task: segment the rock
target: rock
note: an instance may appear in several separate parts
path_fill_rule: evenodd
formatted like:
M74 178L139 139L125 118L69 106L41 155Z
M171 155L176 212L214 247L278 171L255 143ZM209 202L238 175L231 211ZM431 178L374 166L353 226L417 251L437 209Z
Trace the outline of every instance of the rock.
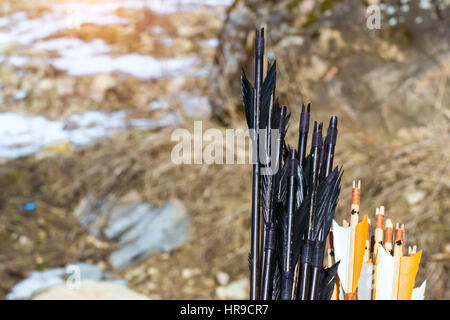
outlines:
M433 118L435 112L422 112L432 108L440 91L437 79L446 79L446 66L450 58L447 41L441 41L447 36L448 22L445 18L450 5L444 2L425 8L411 5L408 10L395 10L391 13L387 8L398 8L398 2L394 0L383 1L381 8L381 30L372 30L366 27L366 14L367 4L358 0L330 1L292 1L288 0L272 1L237 0L229 10L221 32L210 79L210 100L213 115L227 124L238 116L243 118L239 76L243 66L249 77L253 79L253 40L255 27L266 24L266 52L269 59L276 58L282 75L277 78L277 95L290 101L290 108L296 108L303 100L325 109L323 113L345 114L348 122L356 121L370 133L381 131L382 126L387 134L395 134L398 128L423 125ZM302 87L294 94L291 89L292 85ZM448 101L448 94L442 94L442 102ZM398 22L394 26L390 23L392 17ZM421 23L416 22L417 17L421 17ZM294 30L283 26L295 26ZM298 93L301 98L294 98Z
M149 276L154 277L158 275L159 273L158 269L154 267L150 267L146 270L146 274Z
M144 203L136 206L123 206L118 208L114 208L112 214L113 218L111 223L104 229L104 233L107 239L112 239L116 238L120 235L134 226L136 226L133 230L139 227L141 221L146 218L153 208L149 205ZM116 217L114 220L114 215Z
M109 258L111 265L116 268L122 268L132 263L143 259L152 254L163 252L168 252L179 247L187 241L190 219L183 205L177 200L171 200L166 205L159 209L149 212L147 217L136 226L137 230L132 229L125 233L118 243L119 249L112 253Z
M35 296L32 300L111 300L148 300L149 298L130 289L123 285L115 283L91 280L84 280L80 282L80 287L76 289L67 287L66 285L59 285L51 288Z
M103 200L97 199L93 194L81 200L73 214L79 219L82 226L96 237L111 240L117 240L117 250L110 255L109 261L114 268L122 268L134 262L142 259L152 254L162 252L168 252L182 245L187 240L189 223L189 217L183 205L177 200L170 201L161 208L155 208L149 204L143 202L136 191L132 191L118 199L112 195Z
M444 247L444 251L446 254L450 254L450 243L446 243Z
M235 281L226 286L217 287L216 290L216 296L220 299L230 299L241 300L248 299L249 282L248 279L244 279L236 281Z
M409 190L411 191L407 191L404 195L408 203L408 204L413 205L417 204L424 199L425 195L425 193L424 191L416 190Z
M94 195L90 195L82 199L74 211L74 214L78 219L83 227L95 236L99 238L103 235L103 229L107 230L108 234L107 238L111 239L117 236L119 233L124 231L124 220L120 221L121 218L125 217L137 207L141 203L141 199L138 193L134 190L119 199L112 195L110 195L103 200L97 199Z
M188 279L198 275L202 273L201 272L200 269L196 268L184 268L183 270L182 268L181 274L183 279Z
M94 101L99 102L103 100L106 92L108 90L115 87L117 84L117 79L113 76L109 74L98 74L100 75L96 75L94 79L92 84L91 97Z
M18 240L19 244L24 247L27 248L31 248L32 246L32 242L29 238L24 235L21 235Z
M304 38L300 36L288 36L281 40L280 45L282 47L292 47L299 46L303 45L304 41Z
M90 195L87 197L82 199L74 211L74 215L79 221L82 227L97 237L101 237L101 224L105 218L104 216L108 214L108 208L112 207L113 198L109 197L103 201L99 201L94 195Z
M230 277L227 273L220 271L218 273L217 271L216 277L219 284L223 286L227 284L228 284Z

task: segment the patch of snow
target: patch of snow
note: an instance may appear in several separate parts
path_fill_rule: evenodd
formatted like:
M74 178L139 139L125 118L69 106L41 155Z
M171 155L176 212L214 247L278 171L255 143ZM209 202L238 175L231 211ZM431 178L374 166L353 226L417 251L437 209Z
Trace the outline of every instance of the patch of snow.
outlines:
M134 127L140 129L151 129L172 125L178 123L182 121L182 118L178 115L174 113L169 113L164 115L159 118L153 119L134 119L130 120L130 124Z
M59 55L64 56L75 58L78 56L90 56L96 54L109 53L113 48L101 39L95 39L90 42L85 42L77 38L71 38L67 37L65 38L57 38L39 42L36 43L33 47L40 50L55 51L59 53Z
M13 95L13 98L16 100L22 100L26 98L27 96L27 92L23 90L16 90Z
M151 101L148 106L150 109L155 111L157 110L161 110L166 109L170 107L170 105L167 101L163 101L156 100L152 101Z
M200 47L205 48L214 48L218 46L219 42L217 38L212 38L208 39L199 41L199 43Z
M100 39L96 39L90 42L85 42L76 38L60 38L36 43L34 47L42 50L57 51L60 55L60 57L49 59L50 64L57 69L65 71L70 75L75 76L91 75L101 73L123 72L142 79L156 79L178 75L182 73L199 62L198 58L192 55L186 57L178 58L156 59L149 55L144 55L135 53L113 56L106 54L113 49L113 48Z
M4 113L0 113L0 158L15 158L32 154L36 152L43 146L51 143L55 141L67 139L67 134L63 128L65 123L58 121L51 121L42 116L27 117L16 113L8 112Z
M420 0L419 7L424 10L428 10L432 9L433 6L430 0Z
M386 12L388 15L392 15L396 12L396 8L393 6L388 6L386 10Z
M87 59L81 56L76 58L65 56L53 59L51 63L55 68L66 71L69 75L76 76L89 75L101 73L109 73L117 71L130 74L138 78L145 79L155 79L167 77L180 74L188 68L193 66L198 60L195 56L190 56L183 58L171 58L158 60L150 56L138 54L127 54L116 57L112 57L108 55L100 55L92 56Z
M88 111L84 113L75 114L68 117L65 123L75 123L77 128L71 129L65 129L68 133L68 138L74 145L83 146L91 144L92 142L108 135L108 133L116 129L126 129L127 114L126 111L121 111L110 113L104 113L97 111Z
M190 94L186 92L181 92L178 94L178 98L181 102L183 107L184 114L189 117L204 117L208 116L211 110L211 106L210 106L208 98L204 96L195 96Z
M23 66L29 61L29 57L19 56L11 56L8 58L8 62L17 67L19 67Z
M109 113L105 113L97 111L88 111L83 113L71 115L66 120L50 120L40 115L23 115L11 112L0 113L0 158L7 158L9 159L32 155L37 152L43 147L58 141L63 141L67 140L76 146L85 146L90 144L119 130L124 130L129 126L141 129L152 129L175 124L182 120L180 116L175 114L167 114L159 118L151 119L137 119L127 120L127 111L121 111Z
M209 75L210 69L208 67L204 66L194 72L193 76L200 77L207 77Z
M175 43L174 42L173 38L166 36L167 37L163 37L159 39L159 42L164 45L167 46L171 46Z
M393 26L397 25L397 18L393 17L391 18L390 18L388 22L389 24L389 25Z
M23 299L30 298L34 294L39 291L46 289L53 286L64 284L62 277L65 272L64 268L57 268L44 271L33 271L28 278L22 281L17 284L12 288L10 293L5 297L8 299Z
M85 6L79 6L80 4L65 4L63 5L56 5L52 6L52 10L37 18L28 19L28 15L24 12L19 12L10 16L8 22L4 21L3 27L8 27L7 31L0 31L0 44L14 43L18 43L23 45L27 45L31 44L37 40L48 37L62 30L75 28L86 23L91 23L99 25L120 24L126 24L130 22L128 19L121 18L104 10L99 4L95 5L83 4Z
M98 3L80 3L74 2L53 4L48 12L44 12L40 17L29 19L26 12L18 12L10 16L0 17L0 27L5 27L9 30L4 31L0 31L0 44L13 43L18 43L23 45L27 45L31 44L37 40L48 37L62 30L77 28L84 24L90 23L98 25L124 24L129 24L131 20L119 16L115 13L117 9L142 10L147 9L159 14L168 14L180 11L195 11L202 7L228 6L232 4L232 0L130 0L126 1L117 1Z
M148 28L148 31L153 34L161 34L163 32L163 28L160 26L154 26L150 28Z
M11 21L10 17L6 17L8 16L4 17L0 17L0 28L4 27L5 26L6 26L11 23Z

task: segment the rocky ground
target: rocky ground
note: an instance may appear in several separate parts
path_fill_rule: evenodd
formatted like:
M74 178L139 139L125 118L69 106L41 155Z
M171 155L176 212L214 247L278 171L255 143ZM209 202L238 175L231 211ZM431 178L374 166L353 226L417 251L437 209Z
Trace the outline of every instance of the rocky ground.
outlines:
M262 1L238 0L228 7L197 7L171 11L170 7L145 9L140 1L126 1L126 6L96 9L95 5L112 1L79 2L69 8L64 1L8 1L0 3L0 116L3 126L1 145L0 190L0 296L5 297L13 286L35 271L59 268L80 261L95 265L112 279L125 279L133 290L152 299L238 298L246 297L248 271L247 258L249 243L250 166L232 165L176 165L168 161L174 144L169 138L175 126L193 131L192 119L204 118L203 128L245 128L239 100L239 72L242 64L251 75L251 32L258 22L268 27L267 56L278 58L280 100L291 108L294 120L290 130L295 133L298 117L294 110L301 100L312 101L315 118L333 113L339 115L340 125L336 159L345 169L342 193L337 215L339 219L348 214L351 179L362 179L362 211L373 215L376 206L383 205L394 222L404 222L407 230L406 241L425 250L417 281L428 280L426 297L430 299L449 298L449 190L447 165L450 156L445 137L449 134L448 90L449 60L448 21L445 1L430 10L425 1L410 10L395 4L384 6L383 30L368 32L354 21L364 21L363 6L357 1ZM157 246L153 255L143 255L124 238L135 244L146 235L144 226L130 236L110 231L120 229L120 204L143 208L156 215L170 201L177 201L188 215L187 239L169 249ZM130 247L134 261L119 268L110 260L113 253ZM29 20L56 22L36 33ZM104 218L92 224L88 214L94 211ZM90 287L106 277L91 279ZM125 224L132 229L139 226L127 220ZM7 126L12 119L22 127ZM84 211L89 198L94 205ZM60 19L69 13L75 20ZM52 129L52 136L35 133L48 132ZM207 119L212 110L215 120ZM23 30L14 35L10 30Z

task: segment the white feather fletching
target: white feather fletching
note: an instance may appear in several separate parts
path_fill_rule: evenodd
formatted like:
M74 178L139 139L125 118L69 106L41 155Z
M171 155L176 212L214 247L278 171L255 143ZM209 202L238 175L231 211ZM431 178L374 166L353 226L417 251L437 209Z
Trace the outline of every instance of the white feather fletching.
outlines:
M342 291L342 288L348 288L348 267L349 255L350 233L350 227L342 227L333 219L333 239L335 258L336 262L340 261L337 273L339 277L340 283L342 287L340 291Z
M413 289L411 300L424 300L424 296L426 288L426 280L425 280L420 287L416 288Z
M386 251L381 244L378 244L378 265L377 263L376 296L377 300L392 300L392 289L394 273L394 257L387 252Z
M373 277L373 264L364 262L363 263L357 289L358 290L357 294L358 298L358 300L372 300Z

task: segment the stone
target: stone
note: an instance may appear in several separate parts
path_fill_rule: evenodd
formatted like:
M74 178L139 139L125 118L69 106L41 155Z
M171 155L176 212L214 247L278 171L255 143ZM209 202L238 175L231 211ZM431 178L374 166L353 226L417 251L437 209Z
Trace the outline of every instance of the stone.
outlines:
M26 248L30 248L32 246L32 242L29 238L24 235L21 235L18 240L19 244L24 247Z
M103 100L106 92L108 90L115 87L117 84L117 79L113 76L109 74L99 74L101 75L96 75L92 84L91 98L95 101L99 102Z
M114 268L123 268L150 255L155 253L168 252L182 245L187 239L190 219L183 205L177 200L170 201L160 208L156 208L149 204L144 202L136 191L132 191L120 198L110 195L103 200L91 195L81 200L74 213L83 228L99 239L117 240L117 250L110 255L109 261Z
M253 72L253 44L255 24L269 26L265 29L267 57L276 58L283 73L277 80L277 95L290 97L290 83L301 84L301 98L318 106L326 106L326 112L341 112L355 119L368 133L379 132L382 126L388 134L396 134L398 128L422 125L433 119L435 112L422 112L433 106L440 91L436 79L446 79L445 68L449 58L448 43L442 40L446 32L434 10L410 6L410 10L396 10L395 17L398 23L394 26L389 24L391 17L386 8L398 7L395 0L384 1L385 6L381 13L381 30L370 30L365 27L367 5L358 0L334 1L292 1L288 0L272 1L239 0L229 9L220 33L220 40L210 75L210 101L213 115L226 124L238 116L242 117L240 85L239 79L242 67L250 76ZM441 3L435 8L439 12L447 12L450 5ZM441 101L448 101L448 95L442 93ZM419 15L422 20L419 26L415 20ZM295 26L296 30L282 26Z
M404 195L409 205L413 205L417 204L424 199L425 195L425 192L420 190L409 190L411 191L407 191Z
M153 276L157 276L159 273L158 269L154 267L149 267L146 271L147 275L152 277Z
M117 216L104 230L104 235L109 239L114 239L129 229L136 225L139 226L141 221L145 218L152 209L151 205L145 204L140 204L136 206L134 205L126 205L119 208L114 208L112 214Z
M94 195L90 195L82 199L74 211L74 215L79 221L82 227L100 239L101 233L101 226L107 218L108 212L112 206L114 201L114 196L109 196L104 200L98 200Z
M138 233L132 229L125 233L118 243L119 249L112 253L109 258L109 261L112 266L119 269L127 266L134 262L139 261L153 254L164 252L168 252L179 247L187 241L190 221L189 217L183 205L177 200L171 200L161 208L150 212L148 216L136 226ZM131 241L133 236L137 236L134 241Z
M149 298L128 288L121 284L109 282L90 280L82 280L79 288L71 288L65 285L58 285L36 295L32 300L107 300L149 300Z
M230 277L227 273L220 271L218 273L217 271L216 277L219 284L223 286L228 284Z
M200 274L201 273L200 269L196 268L184 268L183 270L182 268L181 274L183 279L189 279Z
M248 299L249 282L248 279L244 279L236 281L235 281L225 286L221 286L216 288L216 296L220 299L226 299L241 300Z
M117 237L128 226L126 221L120 219L126 217L141 203L141 199L138 193L134 189L122 197L118 199L115 195L110 195L104 199L97 199L94 195L90 195L82 199L74 211L74 215L79 220L82 227L98 238L101 238L105 230L107 233L106 237L110 239Z

